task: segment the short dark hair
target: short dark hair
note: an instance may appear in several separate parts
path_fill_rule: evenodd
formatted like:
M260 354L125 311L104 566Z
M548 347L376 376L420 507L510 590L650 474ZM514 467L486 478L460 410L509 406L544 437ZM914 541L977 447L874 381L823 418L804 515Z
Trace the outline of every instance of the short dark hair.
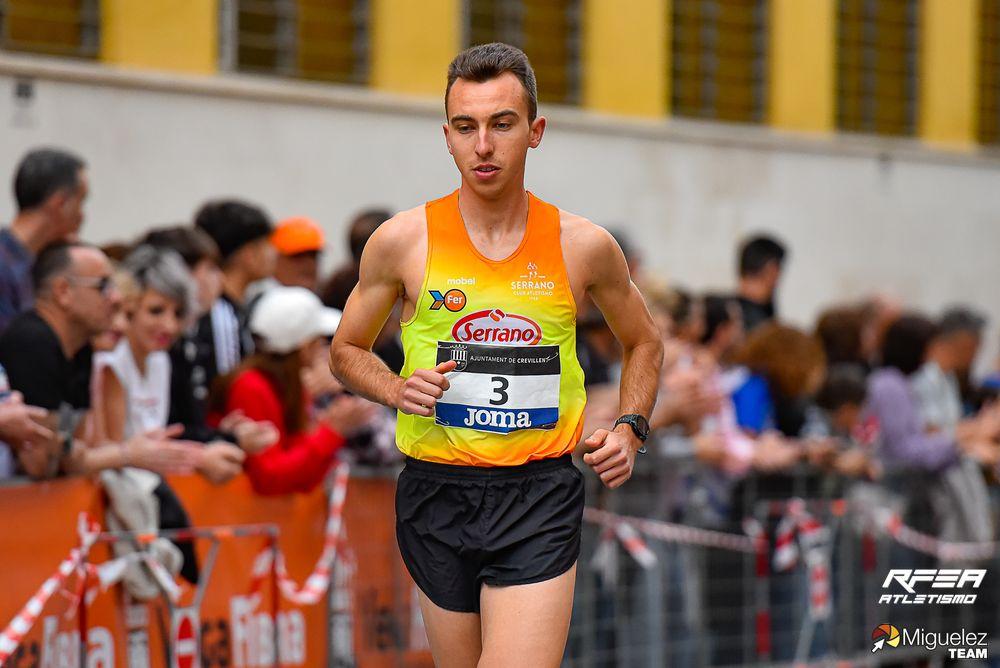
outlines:
M739 259L739 275L743 277L756 275L766 267L768 263L775 262L780 266L783 262L787 252L783 244L771 236L765 235L757 235L745 240L740 248Z
M204 231L196 227L180 225L155 228L150 231L139 241L137 245L149 245L157 248L174 250L181 257L189 269L194 269L202 260L219 261L219 250L214 240Z
M710 342L720 327L729 323L733 320L732 313L732 308L739 306L735 298L727 295L709 294L704 296L705 329L702 338L702 345Z
M84 247L86 245L78 242L56 242L44 248L35 259L31 274L33 288L36 294L40 294L47 285L51 279L65 274L72 268L73 262L71 253L74 248Z
M908 313L901 316L889 326L885 334L881 352L883 365L897 369L906 375L912 374L922 366L930 342L938 334L938 329L934 322L919 313Z
M17 168L14 180L14 193L19 211L28 211L40 206L58 191L65 189L76 189L80 186L79 171L85 167L84 161L79 157L64 150L51 148L43 148L30 151L21 160Z
M361 211L351 221L348 232L348 244L351 255L355 262L360 262L365 245L378 227L393 216L389 209L374 208Z
M534 121L537 116L537 85L535 75L527 56L521 49L501 42L494 42L471 47L457 55L449 65L445 98L445 109L447 114L448 95L455 81L461 79L481 83L497 78L506 72L511 72L519 79L525 90L529 121Z
M217 244L222 263L226 261L231 255L244 246L261 238L270 236L274 229L272 222L266 213L260 208L247 202L236 200L218 200L204 204L195 217L195 225L209 235Z
M832 365L828 370L824 382L816 396L815 401L816 405L825 410L834 411L846 405L863 405L867 395L867 387L865 373L859 365L846 363Z
M945 336L957 333L967 333L979 336L987 323L987 318L973 309L963 306L954 306L947 309L942 315L938 323L938 336Z

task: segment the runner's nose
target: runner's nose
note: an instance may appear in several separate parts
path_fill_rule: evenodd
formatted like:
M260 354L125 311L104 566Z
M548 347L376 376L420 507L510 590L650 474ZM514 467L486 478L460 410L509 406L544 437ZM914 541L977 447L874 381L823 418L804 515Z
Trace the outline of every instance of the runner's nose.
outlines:
M479 130L476 148L477 156L484 158L489 157L493 151L493 145L489 133L488 128L483 128Z

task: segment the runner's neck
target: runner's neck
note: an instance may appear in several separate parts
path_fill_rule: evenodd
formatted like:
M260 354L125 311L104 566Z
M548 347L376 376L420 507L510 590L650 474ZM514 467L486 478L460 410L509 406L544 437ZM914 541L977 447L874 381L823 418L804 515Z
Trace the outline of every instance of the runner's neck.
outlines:
M476 194L472 189L463 183L459 193L459 209L467 229L471 233L481 234L492 240L503 238L509 234L523 231L526 226L528 211L528 195L523 186L511 189L509 193L502 193L495 199L485 199Z

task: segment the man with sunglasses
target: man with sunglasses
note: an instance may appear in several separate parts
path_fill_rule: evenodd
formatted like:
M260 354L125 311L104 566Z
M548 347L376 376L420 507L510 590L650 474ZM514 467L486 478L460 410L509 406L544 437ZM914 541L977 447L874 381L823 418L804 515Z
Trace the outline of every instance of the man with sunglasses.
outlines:
M49 447L51 464L48 475L62 471L88 473L105 468L129 465L165 471L188 470L193 446L168 441L163 438L133 439L122 447L116 444L90 449L75 444L82 418L90 407L90 373L92 353L89 343L93 337L109 329L115 309L119 307L121 298L111 280L112 268L109 259L98 248L74 242L65 242L50 246L40 253L33 266L32 279L35 295L35 307L15 318L0 338L0 363L6 371L11 389L21 393L26 404L47 409L52 417L51 429L59 435L56 443L28 443L22 447Z

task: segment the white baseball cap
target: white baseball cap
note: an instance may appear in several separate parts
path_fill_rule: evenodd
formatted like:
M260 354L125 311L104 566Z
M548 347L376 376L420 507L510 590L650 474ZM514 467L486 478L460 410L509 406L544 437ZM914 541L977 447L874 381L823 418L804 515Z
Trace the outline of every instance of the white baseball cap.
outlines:
M314 293L303 287L276 286L267 290L252 308L249 324L251 332L260 339L260 346L267 351L279 354L290 353L319 336L333 336L341 320L341 310L325 307Z

